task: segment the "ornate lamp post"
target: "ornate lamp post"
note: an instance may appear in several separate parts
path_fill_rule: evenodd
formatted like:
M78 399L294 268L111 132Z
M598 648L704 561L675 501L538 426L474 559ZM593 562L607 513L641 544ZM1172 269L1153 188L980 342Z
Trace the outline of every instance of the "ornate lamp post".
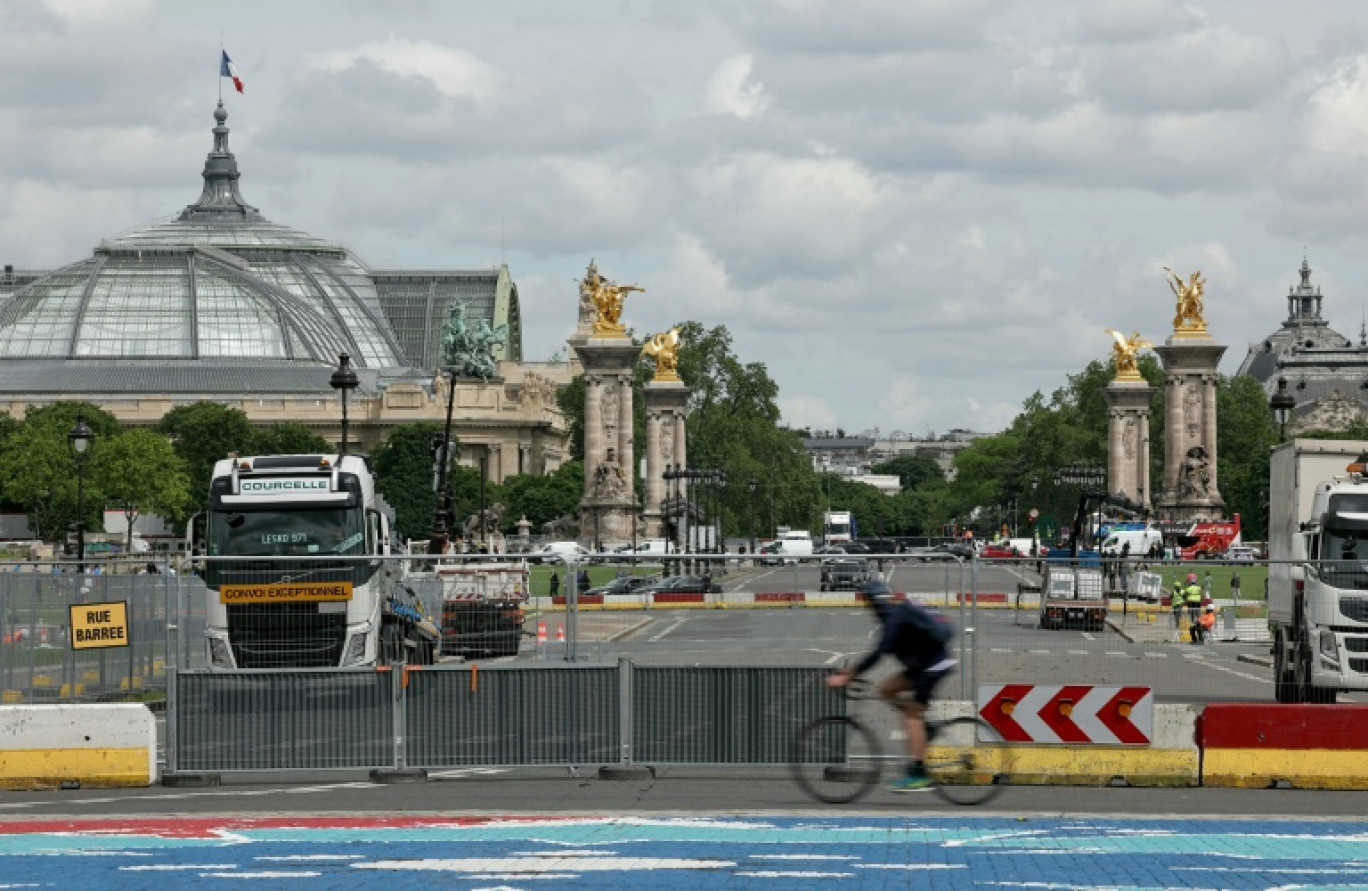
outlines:
M89 450L95 439L95 433L86 425L83 414L78 414L74 425L68 434L68 443L76 468L78 486L77 499L77 548L78 572L85 573L84 557L85 553L84 528L83 475L83 466Z
M349 429L347 407L348 393L359 385L359 378L350 363L350 356L346 353L340 353L339 358L339 364L331 376L330 385L341 393L341 403L342 413L340 454L345 456L348 452L348 433Z
M752 476L747 480L747 487L749 495L747 510L748 528L747 530L750 541L750 551L753 560L756 548L756 541L754 531L754 524L753 520L755 495L758 484L756 478Z
M1281 376L1278 380L1277 390L1270 400L1269 405L1279 426L1279 442L1286 441L1286 425L1295 407L1295 399L1287 390L1287 379Z

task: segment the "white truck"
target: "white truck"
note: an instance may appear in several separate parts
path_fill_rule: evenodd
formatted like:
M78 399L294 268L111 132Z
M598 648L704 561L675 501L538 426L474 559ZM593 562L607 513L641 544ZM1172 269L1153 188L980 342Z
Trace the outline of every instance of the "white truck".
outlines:
M828 545L839 544L853 540L856 532L853 514L848 511L828 511L824 513L823 524L824 543Z
M1334 702L1340 690L1368 690L1368 542L1368 468L1364 464L1368 441L1296 439L1273 448L1270 469L1268 613L1273 639L1275 698L1280 702Z
M429 605L406 583L406 561L395 559L403 550L392 538L388 508L376 493L372 473L362 457L330 455L231 457L216 463L211 481L209 505L202 524L202 548L197 545L199 523L191 525L192 555L203 556L202 573L206 587L206 633L209 666L214 669L342 667L400 663L431 664L437 659L441 637Z

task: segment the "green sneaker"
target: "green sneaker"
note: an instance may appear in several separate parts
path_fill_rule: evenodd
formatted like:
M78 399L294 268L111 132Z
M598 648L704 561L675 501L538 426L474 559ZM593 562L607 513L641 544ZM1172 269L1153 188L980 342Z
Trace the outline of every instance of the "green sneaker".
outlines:
M908 774L894 781L890 786L890 791L897 792L912 792L925 790L930 788L932 784L930 779L924 774Z

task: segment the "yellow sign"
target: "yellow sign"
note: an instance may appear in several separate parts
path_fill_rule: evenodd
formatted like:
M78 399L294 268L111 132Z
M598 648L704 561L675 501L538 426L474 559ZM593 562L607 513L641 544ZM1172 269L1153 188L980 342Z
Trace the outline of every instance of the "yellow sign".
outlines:
M127 647L130 643L129 639L126 601L107 603L70 605L71 649L115 647Z
M346 601L352 598L352 582L309 582L305 583L285 583L258 585L222 585L219 592L220 602L224 604L299 602L331 602Z

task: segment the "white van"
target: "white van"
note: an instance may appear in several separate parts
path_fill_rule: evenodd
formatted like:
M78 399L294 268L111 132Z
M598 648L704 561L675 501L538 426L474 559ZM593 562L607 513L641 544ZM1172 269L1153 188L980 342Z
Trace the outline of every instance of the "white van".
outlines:
M574 541L552 541L527 554L527 562L535 564L541 563L550 564L577 563L586 562L591 553Z
M1119 557L1129 544L1128 557L1139 560L1146 557L1154 546L1163 547L1162 535L1159 530L1151 527L1141 530L1117 530L1111 533L1102 544L1101 552L1104 557Z
M635 550L629 545L620 549L619 554L625 557L662 557L670 553L670 543L668 539L661 538L639 540Z
M779 546L777 553L783 558L805 556L812 556L814 548L811 534L805 530L793 530L782 533L776 541ZM782 562L798 562L795 560L786 560Z

